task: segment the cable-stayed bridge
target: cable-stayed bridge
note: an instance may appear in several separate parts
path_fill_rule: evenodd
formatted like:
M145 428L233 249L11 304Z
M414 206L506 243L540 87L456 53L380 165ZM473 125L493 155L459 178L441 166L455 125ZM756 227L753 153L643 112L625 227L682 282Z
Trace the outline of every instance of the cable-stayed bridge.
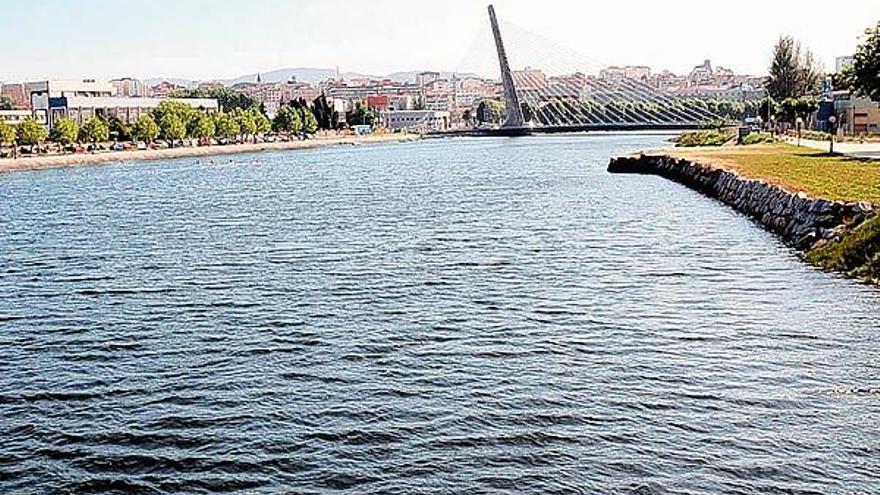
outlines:
M503 116L500 125L476 128L465 133L480 135L521 135L537 133L631 130L678 130L698 128L724 120L720 116L690 99L679 98L652 86L645 80L623 73L599 77L605 66L515 25L499 23L494 7L489 5L490 27L503 89ZM512 68L512 55L529 60L531 65ZM507 44L513 38L514 44Z

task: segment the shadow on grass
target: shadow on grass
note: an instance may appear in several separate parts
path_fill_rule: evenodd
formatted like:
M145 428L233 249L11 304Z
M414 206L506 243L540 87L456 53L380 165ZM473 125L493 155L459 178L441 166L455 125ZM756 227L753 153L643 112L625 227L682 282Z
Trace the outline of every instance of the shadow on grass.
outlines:
M854 162L872 165L880 165L880 152L872 153L872 155L876 154L876 156L854 156L838 153L829 154L828 152L824 152L818 151L819 152L804 153L799 156L812 159L822 159L826 160L830 158L838 159L842 162Z

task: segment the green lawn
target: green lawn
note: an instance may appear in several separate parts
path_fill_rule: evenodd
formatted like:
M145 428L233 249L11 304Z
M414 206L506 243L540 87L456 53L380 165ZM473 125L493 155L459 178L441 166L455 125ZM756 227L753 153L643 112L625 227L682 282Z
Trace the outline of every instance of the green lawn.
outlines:
M880 206L880 161L868 161L839 156L829 156L817 150L781 143L747 146L679 148L661 153L712 165L720 166L734 170L744 177L764 180L792 191L805 192L811 196L844 201L866 201Z

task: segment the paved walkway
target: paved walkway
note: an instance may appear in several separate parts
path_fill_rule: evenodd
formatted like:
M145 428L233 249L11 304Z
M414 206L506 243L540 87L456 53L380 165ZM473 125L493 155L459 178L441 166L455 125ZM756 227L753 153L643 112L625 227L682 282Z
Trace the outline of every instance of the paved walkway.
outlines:
M880 143L872 143L834 142L834 148L835 152L844 154L859 158L874 159L880 160ZM818 141L805 139L801 139L801 146L827 151L829 150L829 141ZM797 144L797 138L787 137L786 140L793 144Z

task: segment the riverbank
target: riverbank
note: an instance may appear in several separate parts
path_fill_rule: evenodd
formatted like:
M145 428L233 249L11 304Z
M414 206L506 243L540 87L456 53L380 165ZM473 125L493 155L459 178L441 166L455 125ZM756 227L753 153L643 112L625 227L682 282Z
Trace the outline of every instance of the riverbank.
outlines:
M163 149L139 150L27 157L15 159L0 159L0 172L23 170L31 170L68 167L127 161L144 161L192 157L204 157L269 151L296 150L345 145L357 145L413 141L421 137L413 134L376 134L365 136L321 136L306 140L285 142L236 144L223 146L183 147Z
M880 163L827 155L785 144L769 144L745 147L679 149L611 159L609 173L653 174L678 182L716 199L753 218L760 224L803 253L806 260L820 267L875 283L880 283L880 185Z

